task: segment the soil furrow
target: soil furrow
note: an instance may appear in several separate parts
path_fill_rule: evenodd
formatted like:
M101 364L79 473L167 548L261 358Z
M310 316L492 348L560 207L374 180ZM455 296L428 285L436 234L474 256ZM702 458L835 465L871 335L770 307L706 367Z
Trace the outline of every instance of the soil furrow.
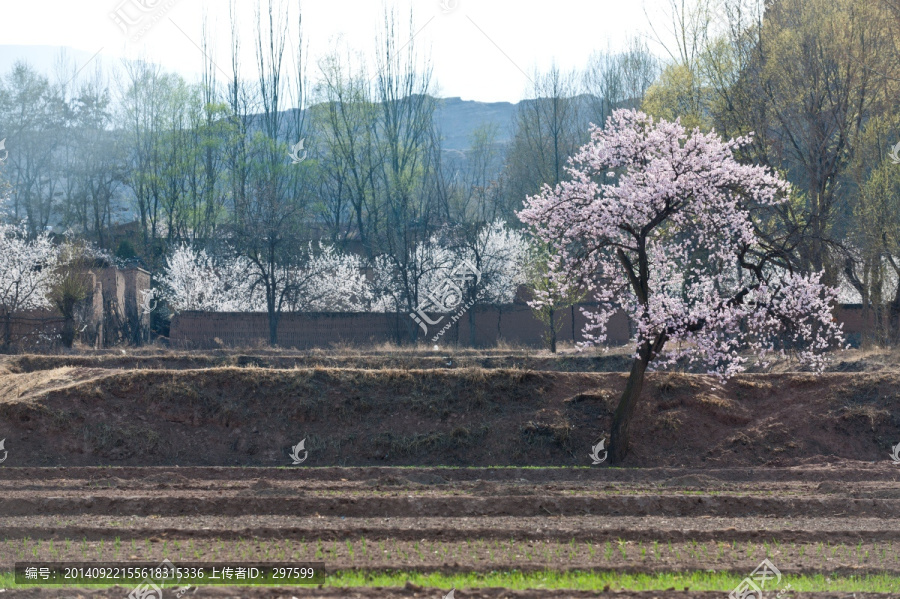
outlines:
M199 485L203 482L252 481L263 478L272 481L370 481L385 485L406 485L417 480L430 480L435 484L469 481L506 481L534 484L574 481L596 484L607 483L653 483L670 486L697 487L745 482L755 484L769 482L786 483L790 482L809 483L833 482L842 485L853 482L871 482L881 484L900 483L900 468L890 463L868 463L862 462L839 466L834 465L786 468L650 468L628 469L556 467L544 468L523 468L511 467L493 468L365 467L289 467L280 468L260 467L179 467L159 466L137 467L0 467L0 481L25 481L48 484L52 481L100 481L111 479L142 481L151 478L158 481L170 480L174 477L181 482Z
M157 514L162 515L210 515L235 516L247 514L270 514L274 515L311 514L357 517L395 517L423 516L444 517L501 516L565 516L584 515L607 516L631 515L636 516L750 516L801 517L813 514L822 517L900 517L900 500L828 498L809 499L801 498L715 497L704 496L686 497L554 497L506 496L491 498L465 497L372 497L361 498L295 497L250 497L232 498L201 496L182 497L158 496L107 497L88 495L82 497L0 498L0 513L10 516L45 514L69 515L85 513L127 515Z

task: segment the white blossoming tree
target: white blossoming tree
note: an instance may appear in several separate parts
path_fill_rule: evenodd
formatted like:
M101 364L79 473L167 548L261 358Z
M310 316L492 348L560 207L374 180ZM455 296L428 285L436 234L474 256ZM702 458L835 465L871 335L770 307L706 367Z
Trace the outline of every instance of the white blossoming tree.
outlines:
M507 227L504 221L498 220L487 224L479 230L472 243L467 244L460 248L459 257L475 267L479 274L478 278L470 278L464 294L468 304L493 304L499 307L513 302L519 285L526 283L526 269L530 254L530 245L524 233ZM469 344L475 346L475 309L468 309Z
M11 320L14 313L18 311L52 307L48 296L57 280L56 265L58 249L51 241L47 233L43 233L32 239L28 239L24 227L0 223L0 309L3 315L3 348L8 351L12 342Z
M197 250L183 244L169 256L160 280L161 296L175 312L190 310L217 312L266 312L265 294L248 260L242 257L210 255L204 250ZM364 273L362 259L358 256L339 252L333 245L310 244L296 265L284 270L283 277L285 304L290 311L364 311L371 299L371 290Z
M208 255L205 250L196 250L184 244L175 249L167 259L166 266L160 279L160 297L165 300L171 310L178 312L185 311L238 312L265 310L260 300L254 293L249 281L249 265L245 258L215 257Z
M340 252L332 245L310 243L303 260L299 266L294 268L288 277L291 287L287 299L290 310L296 312L308 311L313 312L363 312L372 299L372 291L364 273L364 265L361 256Z
M409 321L429 335L434 331L428 326L447 323L441 315L432 320L426 313L442 315L464 309L469 313L470 343L474 344L474 307L477 303L502 305L513 301L518 286L526 282L525 276L529 245L524 233L507 228L504 222L499 220L482 226L469 242L454 241L452 231L443 239L436 235L414 247L412 256L402 263L408 267L406 272L401 271L397 261L388 256L375 257L373 272L373 296L372 311L399 312L413 305L415 318Z
M488 224L479 232L475 246L466 250L466 257L477 266L481 274L479 285L483 288L483 302L499 305L513 303L518 286L526 283L527 262L531 253L531 245L525 233L507 227L505 221L499 220Z

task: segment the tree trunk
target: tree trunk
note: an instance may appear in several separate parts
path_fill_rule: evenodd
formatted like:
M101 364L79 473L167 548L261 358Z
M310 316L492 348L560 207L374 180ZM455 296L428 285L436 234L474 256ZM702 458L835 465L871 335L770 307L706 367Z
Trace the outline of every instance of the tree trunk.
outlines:
M555 324L555 310L551 308L549 312L550 342L550 350L554 355L557 351L557 332Z
M469 344L472 348L476 347L476 332L475 321L474 304L469 310L468 318L469 324Z
M3 347L4 351L9 351L11 344L11 310L5 310L4 324Z
M273 347L277 346L277 336L278 318L278 314L274 310L270 310L268 315L269 335L269 345Z
M570 308L572 339L573 347L575 346L576 340L576 334L575 311L575 305L573 304Z
M418 343L420 326L410 318L405 318L403 322L406 329L406 335L403 339L409 342L415 347ZM398 345L403 345L404 341L401 338L401 336L398 323L398 333L397 337L398 341ZM413 306L408 306L407 312L412 313L415 309ZM427 332L426 332L423 339L427 344Z
M71 348L73 344L75 335L75 322L73 317L65 317L61 334L61 340L65 348Z
M887 340L889 344L893 344L900 340L900 286L899 286L889 306L888 313L887 336Z
M394 312L394 321L395 341L398 347L404 344L405 337L403 334L402 328L405 327L409 328L409 323L405 321L412 319L408 319L401 320L401 312Z
M610 438L609 451L610 465L620 465L628 453L630 448L629 429L637 403L641 393L646 369L650 359L651 349L649 342L645 342L640 348L638 357L633 360L632 367L624 390L619 403L614 414Z

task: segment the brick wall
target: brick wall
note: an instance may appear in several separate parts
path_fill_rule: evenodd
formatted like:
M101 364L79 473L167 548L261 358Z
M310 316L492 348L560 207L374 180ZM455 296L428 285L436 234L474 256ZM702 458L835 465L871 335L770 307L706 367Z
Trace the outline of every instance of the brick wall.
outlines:
M55 310L43 309L23 311L13 313L10 318L10 342L15 347L29 347L34 348L49 347L54 344L54 340L62 331L64 319ZM0 344L2 344L5 333L6 317L5 311L0 310Z
M843 305L836 307L833 313L836 321L843 324L843 330L848 341L854 346L858 346L861 341L864 334L874 330L875 326L875 319L874 314L871 310L865 315L861 305Z
M419 326L406 314L362 313L286 313L281 316L278 329L278 345L296 348L328 347L333 343L360 344L404 341L410 338L410 331ZM265 313L225 313L183 312L172 317L169 342L176 347L212 348L222 344L226 346L251 346L268 344L268 319ZM475 325L475 347L494 346L499 340L529 347L543 347L546 330L526 305L513 304L499 308L492 306L479 306L474 309ZM557 315L559 325L558 342L580 340L585 318L577 307ZM871 323L864 322L859 307L843 306L835 309L835 318L842 323L849 338L858 337ZM436 342L440 344L470 345L469 314L464 312ZM629 322L624 313L617 313L609 323L608 343L614 345L626 343L631 337ZM446 314L441 321L428 327L427 335L418 328L419 340L431 344L433 338L452 318ZM440 315L430 314L430 320L436 320Z
M362 313L284 313L280 318L278 330L279 346L300 348L327 347L334 343L365 344L409 339L410 331L419 326L406 314ZM173 346L206 348L218 346L217 338L225 346L250 346L268 343L268 319L265 313L224 313L184 312L173 316L170 329L170 342ZM544 326L534 318L532 311L526 306L515 304L501 307L485 306L474 308L475 324L475 346L493 346L501 339L510 343L534 347L543 347ZM469 314L465 312L436 342L469 346ZM609 338L612 343L622 343L628 340L630 333L627 318L621 313L611 321ZM571 341L573 337L572 311L568 310L557 315L560 326L558 341ZM441 321L429 327L426 336L419 327L419 339L431 343L433 338L452 317L446 314ZM579 340L585 319L575 307L575 338ZM441 315L429 315L433 321Z

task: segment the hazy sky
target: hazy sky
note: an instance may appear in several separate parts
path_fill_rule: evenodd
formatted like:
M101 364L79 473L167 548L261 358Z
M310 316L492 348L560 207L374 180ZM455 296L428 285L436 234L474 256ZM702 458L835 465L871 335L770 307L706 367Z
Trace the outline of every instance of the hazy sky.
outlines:
M308 72L311 79L317 78L317 59L342 42L370 57L374 50L374 37L386 4L401 12L405 26L412 4L415 39L420 50L430 54L440 96L489 101L518 101L526 94L534 68L546 69L554 59L563 70L582 68L592 51L619 47L629 35L644 35L654 40L645 11L657 21L657 30L663 34L662 0L392 0L305 0L302 4L304 37L309 49ZM143 55L190 78L200 70L202 56L199 49L204 11L215 31L213 59L225 73L230 73L228 1L220 0L3 0L0 6L3 44L67 46L86 53L78 66L99 51L104 57ZM134 31L153 18L157 22L137 41L131 41L109 15L117 12L121 18L137 20L139 3L155 7ZM253 65L252 34L255 0L239 0L239 22L243 28L244 65ZM653 50L663 55L663 49L654 43Z

